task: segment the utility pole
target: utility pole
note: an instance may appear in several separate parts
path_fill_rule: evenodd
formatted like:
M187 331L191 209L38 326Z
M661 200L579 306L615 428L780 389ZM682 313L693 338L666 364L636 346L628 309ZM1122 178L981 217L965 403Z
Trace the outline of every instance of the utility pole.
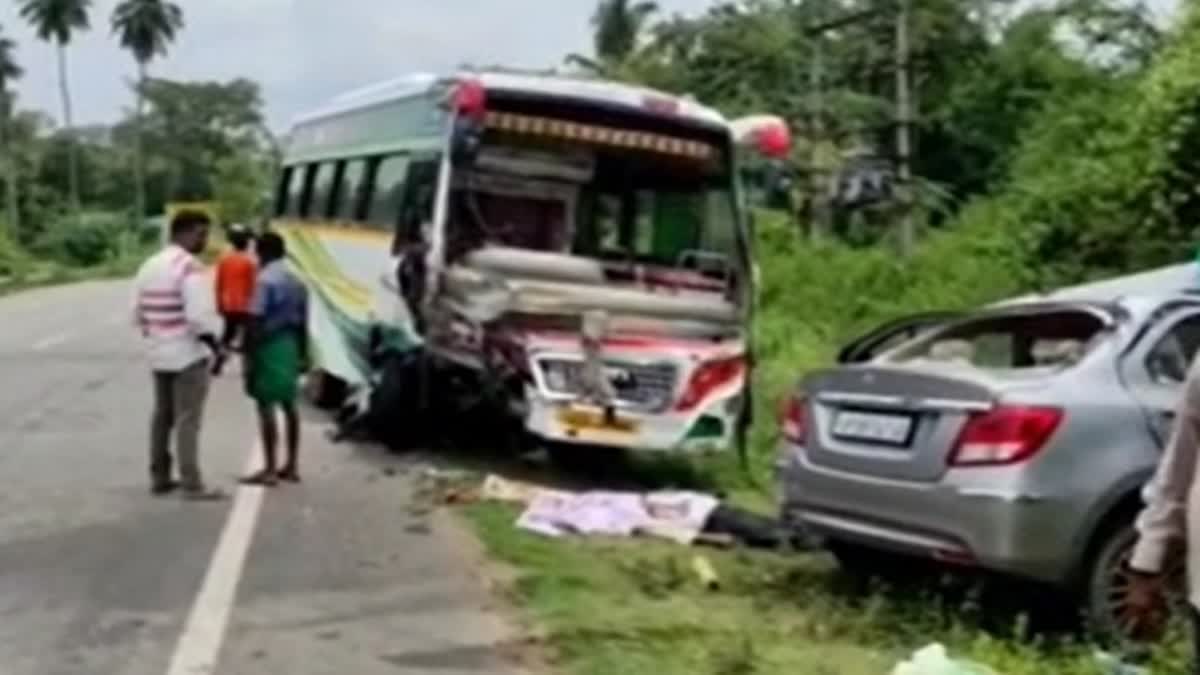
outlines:
M823 36L821 32L814 31L809 34L811 45L809 76L810 98L810 121L809 128L810 156L809 160L810 174L811 205L810 239L815 241L828 234L827 219L827 196L826 167L822 166L821 147L824 140L824 61ZM820 4L818 22L824 20L824 0L819 0Z
M910 75L911 59L910 31L911 13L911 0L897 0L895 47L896 110L896 142L900 216L899 225L899 246L902 257L908 258L912 255L915 241L914 224L914 197L911 162L912 148L912 126L913 118Z

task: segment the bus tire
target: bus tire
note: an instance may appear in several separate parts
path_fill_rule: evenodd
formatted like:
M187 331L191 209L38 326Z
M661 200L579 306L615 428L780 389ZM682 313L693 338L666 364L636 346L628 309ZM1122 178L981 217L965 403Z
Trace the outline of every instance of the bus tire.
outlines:
M313 405L322 410L331 411L338 410L344 402L348 391L347 385L345 381L323 370L317 370L310 373L308 385L309 391L309 397Z

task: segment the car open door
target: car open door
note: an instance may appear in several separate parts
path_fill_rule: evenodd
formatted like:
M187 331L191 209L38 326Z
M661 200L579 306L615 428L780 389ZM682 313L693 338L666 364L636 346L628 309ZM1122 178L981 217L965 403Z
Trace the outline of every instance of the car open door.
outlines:
M930 312L907 316L886 323L871 330L846 344L838 354L837 361L841 364L863 363L871 360L877 355L890 348L949 322L961 316L960 312Z

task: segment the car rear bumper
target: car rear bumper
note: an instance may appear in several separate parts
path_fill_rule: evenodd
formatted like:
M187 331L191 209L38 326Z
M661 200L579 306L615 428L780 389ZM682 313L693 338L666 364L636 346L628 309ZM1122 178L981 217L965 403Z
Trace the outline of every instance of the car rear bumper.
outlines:
M1073 524L1063 501L1055 497L1022 493L1012 489L1001 489L1000 473L1011 469L974 469L948 472L939 483L919 483L891 480L841 472L813 465L802 448L787 445L783 450L780 471L784 519L825 537L891 551L1053 583L1069 580Z

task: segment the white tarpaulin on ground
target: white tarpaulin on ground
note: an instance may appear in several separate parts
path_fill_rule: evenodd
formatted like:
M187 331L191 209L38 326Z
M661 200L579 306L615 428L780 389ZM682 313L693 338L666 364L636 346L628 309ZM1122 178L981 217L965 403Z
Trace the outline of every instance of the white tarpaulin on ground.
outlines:
M690 545L702 531L707 520L720 503L716 498L702 493L679 491L662 491L647 493L609 491L592 491L577 493L547 488L491 475L484 482L480 495L485 499L526 504L526 508L516 523L519 528L549 536L560 536L568 534L622 536L640 534L660 537Z
M662 537L684 544L691 544L701 532L706 521L718 504L718 499L705 494L686 492L664 492L646 493L595 491L576 494L546 491L538 494L530 503L517 522L517 527L549 536L559 536L567 534L619 536L641 534Z

